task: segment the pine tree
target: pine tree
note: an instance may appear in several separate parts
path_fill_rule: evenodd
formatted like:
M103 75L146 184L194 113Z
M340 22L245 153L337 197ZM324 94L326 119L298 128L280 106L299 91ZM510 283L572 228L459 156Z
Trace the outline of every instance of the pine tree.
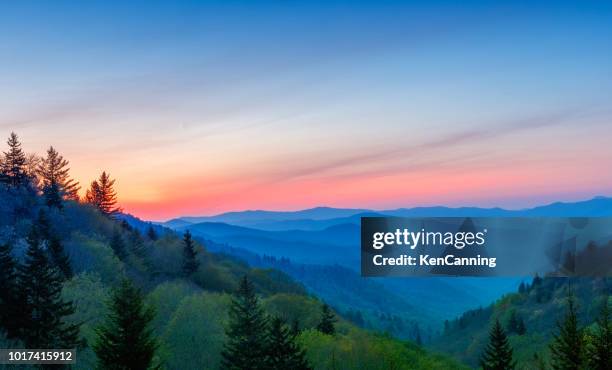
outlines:
M69 175L70 167L66 167L70 164L51 146L47 151L47 157L42 159L38 166L38 174L42 182L43 193L49 206L61 207L63 199L79 200L78 192L80 188L78 183L71 179Z
M21 297L17 285L18 281L17 268L17 263L13 257L11 245L7 244L0 244L0 329L3 329L8 339L15 339L19 336L20 323L22 322L21 313Z
M145 245L145 241L140 233L137 229L132 229L129 233L129 239L128 237L129 245L130 249L133 253L135 255L142 259L146 258L147 252Z
M199 263L196 258L197 254L195 247L195 244L192 238L191 234L188 229L184 234L183 243L183 271L186 276L189 276L194 273L199 268Z
M114 188L115 180L110 178L110 176L105 171L100 175L99 179L92 182L89 190L87 190L85 198L86 202L94 206L103 214L108 217L112 218L122 211L120 208L116 206L117 202L117 194Z
M519 335L525 335L527 330L526 327L524 320L522 317L519 317L517 324L516 333Z
M44 185L42 189L44 200L45 198L45 204L49 207L54 207L59 209L63 208L63 199L61 195L60 189L58 184L54 183L49 185Z
M96 329L97 338L92 348L98 357L98 369L152 369L156 351L158 347L158 342L153 333L151 323L155 315L154 309L144 303L144 296L129 280L124 279L119 286L113 293L109 306L109 312L103 325Z
M303 370L310 369L306 361L304 352L295 342L295 337L291 334L290 330L278 316L271 320L268 337L267 364L267 369L272 370L283 370L288 369Z
M610 312L608 299L606 296L599 316L597 320L597 327L594 333L592 341L587 348L587 355L589 368L593 370L609 370L612 366L612 322L610 319Z
M28 236L28 248L26 252L25 263L20 269L19 280L19 288L24 297L24 304L22 308L24 319L21 335L21 339L27 348L74 348L79 344L78 337L80 325L68 324L63 321L67 316L74 314L75 309L72 303L63 301L61 297L62 279L59 275L57 270L53 267L41 245L41 238L39 233L34 227Z
M157 232L155 230L152 225L149 225L148 229L147 230L147 237L152 241L156 241L158 238Z
M510 333L516 333L518 325L518 317L515 310L512 310L507 327L507 331Z
M546 362L543 356L539 355L538 353L534 353L532 361L532 367L536 370L545 370L547 369Z
M298 318L294 318L291 323L291 334L293 337L297 337L301 332L299 319Z
M240 281L238 290L234 295L230 308L229 315L230 321L226 332L228 339L224 346L222 354L222 368L230 370L254 370L267 369L266 363L267 353L267 340L266 336L267 330L267 321L254 290L253 284L244 276Z
M62 274L63 278L67 280L73 277L73 273L69 258L65 251L63 246L60 240L56 237L52 237L48 244L48 249L52 260L54 265L60 272Z
M513 351L509 343L506 335L498 319L496 320L489 334L489 343L485 349L480 361L483 370L509 370L514 369L515 363L513 360Z
M525 323L522 317L514 310L512 310L508 324L507 329L508 333L515 333L519 335L524 335L526 332L526 328Z
M568 306L563 323L558 323L559 334L555 336L550 346L551 353L552 367L556 370L563 370L582 369L584 362L584 344L583 331L579 326L574 298L568 287Z
M121 234L119 230L115 229L113 232L110 242L110 246L113 251L117 257L118 258L123 261L127 257L127 253L125 243Z
M58 270L62 279L66 280L71 278L73 274L69 258L65 252L60 239L54 234L49 220L47 214L44 209L40 209L39 212L38 217L34 223L33 228L39 239L40 243L43 243L49 255L50 261L54 267Z
M327 304L323 304L321 311L321 318L320 322L317 326L317 330L325 334L331 335L335 335L335 322L337 321L334 314L330 308Z
M2 163L2 167L3 181L11 186L16 187L23 185L27 182L26 165L26 156L21 147L21 144L17 135L13 132L12 132L7 142L9 148L8 152L4 152L4 157Z

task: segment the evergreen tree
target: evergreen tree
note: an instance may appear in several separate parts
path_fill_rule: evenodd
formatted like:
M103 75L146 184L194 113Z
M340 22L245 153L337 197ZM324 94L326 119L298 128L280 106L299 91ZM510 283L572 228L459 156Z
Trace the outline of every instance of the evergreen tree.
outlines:
M337 321L334 314L330 308L327 304L323 304L321 311L321 318L320 322L317 326L317 330L325 334L331 335L335 335L335 322Z
M80 325L68 324L63 321L65 317L72 315L75 311L72 302L66 302L61 299L62 280L57 271L52 265L42 247L42 240L37 228L34 226L28 237L28 245L24 265L20 268L19 281L19 288L24 297L24 303L22 309L24 320L22 324L21 340L27 348L73 348L79 344L78 337Z
M518 317L515 310L512 310L507 327L507 331L510 333L516 333L518 325Z
M222 368L230 370L254 370L267 369L266 359L267 357L267 340L266 336L267 330L267 321L254 290L253 284L244 276L240 281L238 291L234 294L229 313L229 325L226 331L228 339L224 346L222 354Z
M197 252L196 254L195 244L192 238L191 234L188 229L184 234L183 241L183 271L186 276L193 274L199 267L199 262L196 258Z
M50 261L54 267L59 271L61 279L70 279L73 275L73 274L69 258L65 252L60 239L53 233L47 213L42 208L39 211L38 217L34 223L33 226L34 231L39 239L39 242L43 244L46 250L49 255Z
M597 320L597 327L594 333L592 341L587 348L587 355L589 368L593 370L608 370L612 368L612 322L610 319L610 312L608 298L606 297L599 316Z
M291 334L293 337L297 337L301 332L299 319L298 318L294 318L291 323Z
M522 317L514 310L512 310L508 324L507 329L508 333L515 333L519 335L524 335L526 332L526 328L525 323Z
M523 318L521 317L519 317L517 324L517 329L516 333L521 336L526 334L527 329Z
M96 329L97 339L92 347L98 359L98 369L139 370L152 369L156 351L158 347L158 342L153 333L151 323L155 315L154 309L144 303L144 296L129 280L124 279L119 286L113 293L109 306L109 312L103 325Z
M416 329L415 342L417 345L422 346L423 343L421 333L419 326L416 326Z
M547 369L546 362L543 356L539 355L538 353L534 353L532 361L532 367L536 370L545 370Z
M7 142L9 148L8 151L3 153L4 155L2 163L2 180L11 186L16 187L23 185L27 182L26 165L26 156L21 147L21 144L17 135L13 132L12 132Z
M117 194L114 188L115 180L110 178L110 176L104 171L100 176L98 180L94 180L91 184L90 189L87 190L85 198L86 202L93 205L95 207L103 214L108 217L112 218L122 211L120 208L116 206L117 202Z
M535 287L541 285L543 281L543 279L537 274L536 274L532 281L531 287Z
M56 237L52 237L48 244L48 248L52 261L55 266L66 280L72 278L73 274L72 268L70 264L70 260L68 256L65 252L64 248L60 240Z
M584 352L585 348L583 335L583 331L579 326L574 298L570 290L568 288L568 306L563 323L558 323L559 334L555 336L553 341L550 346L552 365L553 369L558 370L574 370L582 369L584 365Z
M59 209L63 208L63 199L61 195L60 189L58 184L53 183L49 185L44 185L42 189L44 200L45 198L45 204L49 207L54 207Z
M79 200L78 196L79 184L69 177L70 168L66 166L70 164L51 146L47 151L47 157L42 159L38 166L38 174L42 182L43 193L49 206L61 207L63 199Z
M158 236L156 231L155 230L152 225L149 225L148 229L147 230L147 238L148 236L149 240L154 241L158 240Z
M17 263L11 253L12 249L10 244L0 244L0 329L3 329L8 339L16 339L19 334L20 324L22 320L20 315L21 311L21 301L18 286Z
M489 334L489 343L485 349L480 361L483 370L509 370L514 369L515 363L513 360L513 351L509 343L506 335L498 319L496 320Z
M113 232L110 242L110 246L113 251L118 258L123 261L127 257L127 253L125 243L121 234L119 230L115 229Z
M49 241L52 237L51 224L46 212L42 207L38 212L38 216L34 222L32 226L32 231L42 244L43 243Z
M145 242L140 232L136 229L132 229L129 233L129 246L132 252L137 256L143 259L146 257L147 253L145 246Z
M275 317L270 322L267 356L267 369L272 370L284 370L288 369L303 370L310 369L306 361L304 351L299 348L295 341L295 337L291 334L290 330L279 317Z

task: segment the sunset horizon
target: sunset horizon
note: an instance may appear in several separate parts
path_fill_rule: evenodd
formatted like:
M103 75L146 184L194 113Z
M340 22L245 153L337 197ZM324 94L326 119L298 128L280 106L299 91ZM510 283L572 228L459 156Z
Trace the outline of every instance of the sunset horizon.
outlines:
M612 6L612 2L586 1L308 0L34 1L0 1L0 369L18 367L123 370L342 370L612 369Z

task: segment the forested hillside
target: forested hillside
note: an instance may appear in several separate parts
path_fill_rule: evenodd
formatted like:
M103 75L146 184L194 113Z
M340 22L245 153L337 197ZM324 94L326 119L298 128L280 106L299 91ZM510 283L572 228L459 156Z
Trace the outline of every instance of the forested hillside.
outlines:
M490 330L498 320L501 327L507 337L518 369L549 369L554 365L561 369L577 368L582 369L607 369L612 363L612 329L607 310L612 302L610 295L612 291L612 278L545 278L535 277L531 283L524 283L520 285L518 292L506 295L490 306L466 312L457 319L446 322L443 334L432 343L432 348L442 350L451 353L459 359L473 366L479 365L485 347L490 341ZM588 363L593 360L598 338L605 338L605 344L602 349L608 356L604 368ZM568 352L577 359L579 367L563 367L560 363ZM569 345L559 353L552 352L558 342L557 338Z
M25 154L16 135L12 134L1 158L0 187L0 348L78 348L76 369L113 368L120 364L127 368L207 369L226 368L306 369L461 369L461 365L447 357L432 354L416 344L362 329L345 319L318 298L307 294L303 286L278 270L254 268L235 258L211 252L188 233L177 233L121 217L113 179L105 171L87 187L84 197L79 197L79 184L70 177L68 162L52 147L42 156Z

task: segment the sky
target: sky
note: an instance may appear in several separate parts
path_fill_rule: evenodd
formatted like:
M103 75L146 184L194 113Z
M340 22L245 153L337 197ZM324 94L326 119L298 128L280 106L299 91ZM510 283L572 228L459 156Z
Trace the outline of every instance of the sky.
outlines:
M71 174L85 187L105 169L113 176L123 209L144 219L163 220L182 215L205 215L245 209L293 210L321 206L383 209L426 205L526 207L560 200L576 200L612 194L612 42L612 3L601 2L359 1L189 1L95 2L29 1L0 3L0 136L16 131L26 151L42 153L51 144L71 162Z

